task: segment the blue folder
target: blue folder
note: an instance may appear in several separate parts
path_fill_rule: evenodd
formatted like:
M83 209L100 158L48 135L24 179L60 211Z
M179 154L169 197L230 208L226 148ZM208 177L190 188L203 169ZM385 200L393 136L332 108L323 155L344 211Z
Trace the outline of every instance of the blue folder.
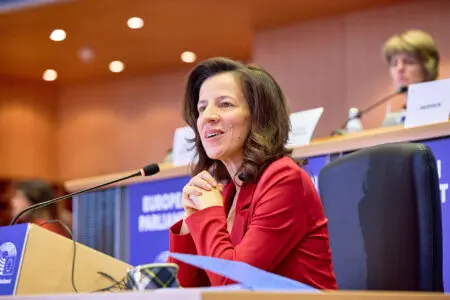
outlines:
M253 290L291 290L310 292L319 292L319 290L302 283L283 277L279 275L262 270L243 262L233 261L210 257L195 255L176 253L172 252L168 255L180 261L214 273L228 278L236 282L243 287Z

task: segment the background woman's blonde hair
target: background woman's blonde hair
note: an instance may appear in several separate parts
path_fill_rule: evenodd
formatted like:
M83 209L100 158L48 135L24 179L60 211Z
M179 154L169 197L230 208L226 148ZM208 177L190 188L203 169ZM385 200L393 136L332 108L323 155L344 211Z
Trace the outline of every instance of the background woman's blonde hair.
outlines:
M383 46L383 56L387 63L389 63L393 55L400 53L405 53L414 56L420 63L424 71L426 81L437 80L439 64L439 54L435 43L432 37L426 32L419 30L410 30L401 34L395 35L389 38Z

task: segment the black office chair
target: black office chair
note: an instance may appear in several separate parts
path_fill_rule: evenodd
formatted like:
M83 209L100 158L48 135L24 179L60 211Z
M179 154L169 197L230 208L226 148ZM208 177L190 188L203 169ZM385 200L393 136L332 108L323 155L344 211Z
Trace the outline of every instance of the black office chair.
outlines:
M319 177L319 189L326 215L329 220L329 232L334 266L339 288L349 290L398 290L421 291L443 291L442 264L442 242L441 207L437 168L434 155L427 146L417 143L396 143L380 145L357 151L336 159L321 170Z

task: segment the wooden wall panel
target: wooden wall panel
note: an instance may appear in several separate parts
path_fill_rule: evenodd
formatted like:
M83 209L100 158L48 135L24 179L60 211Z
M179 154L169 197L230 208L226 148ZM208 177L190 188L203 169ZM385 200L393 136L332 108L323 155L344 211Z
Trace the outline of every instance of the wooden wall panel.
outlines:
M181 107L186 70L124 79L120 73L115 80L65 85L58 88L53 84L38 82L27 82L5 79L0 80L0 177L41 177L65 180L133 169L153 161L162 161L168 148L172 146L174 128L185 125L181 118ZM447 30L450 26L450 0L413 0L403 4L299 23L288 26L256 32L254 36L253 61L267 68L278 80L288 96L292 111L296 111L321 106L326 109L315 133L316 137L327 136L344 121L350 106L366 107L392 90L387 68L381 57L381 45L390 35L411 28L425 29L434 36L441 52L441 78L450 77L450 41ZM363 119L366 129L380 126L386 110L386 105L374 111ZM403 100L400 96L391 103L394 110Z
M350 106L365 108L393 91L387 67L382 59L381 50L384 41L392 35L410 29L422 29L429 32L435 38L442 56L441 71L441 78L450 77L450 42L448 31L450 27L450 1L442 0L425 0L421 1L411 1L404 4L372 9L325 19L296 24L286 27L264 31L256 34L254 43L253 60L273 73L285 91L290 100L292 110L296 111L322 106L326 108L315 132L316 137L325 136L345 122ZM387 107L383 105L364 117L363 122L366 129L381 126ZM391 110L399 109L404 100L401 96L391 101Z
M57 89L51 84L40 82L17 80L1 77L0 82L0 177L8 178L41 177L52 180L56 178L57 149L55 139L57 125L56 118Z
M95 83L63 87L60 94L57 139L59 153L58 158L58 172L60 179L70 179L135 169L151 162L159 162L163 160L167 150L172 146L174 129L184 125L181 116L181 108L185 72L175 72L155 76L100 83Z

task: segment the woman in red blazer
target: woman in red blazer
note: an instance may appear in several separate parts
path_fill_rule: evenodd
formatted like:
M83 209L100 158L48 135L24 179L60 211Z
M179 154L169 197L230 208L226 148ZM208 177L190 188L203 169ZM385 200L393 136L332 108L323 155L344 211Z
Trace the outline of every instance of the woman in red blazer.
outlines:
M290 127L289 116L285 98L280 88L273 78L262 69L223 58L215 58L201 62L190 74L185 95L184 118L195 132L195 145L198 157L193 169L193 177L183 190L183 205L186 213L184 218L170 228L170 252L195 254L245 262L261 269L287 277L320 289L337 289L328 237L327 222L319 196L309 176L290 156L291 151L285 147ZM180 267L178 277L181 286L188 287L231 284L230 280L170 258L169 262L176 262Z

